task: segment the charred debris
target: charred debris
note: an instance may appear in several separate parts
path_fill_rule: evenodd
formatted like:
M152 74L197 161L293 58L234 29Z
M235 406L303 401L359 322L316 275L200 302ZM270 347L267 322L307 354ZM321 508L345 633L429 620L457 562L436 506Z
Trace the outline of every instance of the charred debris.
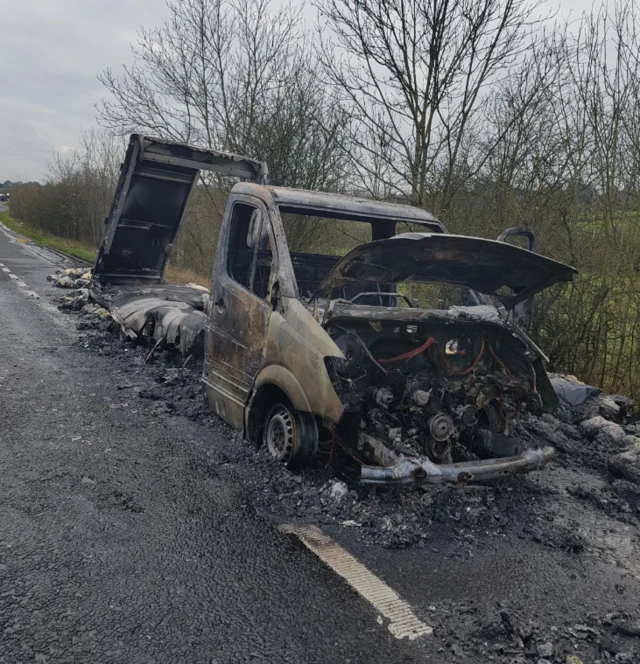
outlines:
M363 199L268 186L266 165L255 160L134 135L129 145L96 264L83 294L96 309L106 310L127 337L179 349L185 357L203 357L203 381L212 410L248 438L288 465L331 462L340 455L356 459L364 483L460 483L479 482L543 467L555 452L548 444L531 449L519 423L557 408L559 398L543 366L544 353L527 337L533 295L552 284L571 280L575 269L536 254L531 229L512 228L495 241L448 234L440 222L426 211ZM190 193L202 168L249 181L233 186L223 220L211 291L197 287L163 284L164 270ZM288 215L303 223L357 224L368 229L364 240L340 252L288 246ZM441 307L422 306L411 293L430 283L456 292L458 301ZM507 242L509 235L523 236L529 244L526 249Z

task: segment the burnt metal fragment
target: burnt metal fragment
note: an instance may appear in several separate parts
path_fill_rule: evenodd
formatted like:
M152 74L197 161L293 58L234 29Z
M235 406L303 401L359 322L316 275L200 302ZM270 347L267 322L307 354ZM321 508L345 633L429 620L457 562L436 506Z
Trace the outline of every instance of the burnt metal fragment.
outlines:
M484 428L479 428L476 439L480 445L484 455L500 457L506 457L517 456L521 454L523 450L523 444L510 437L501 434Z
M405 459L392 466L362 466L361 471L361 482L368 484L389 484L428 483L432 484L451 483L456 484L474 482L480 483L495 480L509 475L528 472L543 467L552 457L555 451L550 446L542 449L528 450L516 457L463 463L444 464L438 465L425 458L413 460Z

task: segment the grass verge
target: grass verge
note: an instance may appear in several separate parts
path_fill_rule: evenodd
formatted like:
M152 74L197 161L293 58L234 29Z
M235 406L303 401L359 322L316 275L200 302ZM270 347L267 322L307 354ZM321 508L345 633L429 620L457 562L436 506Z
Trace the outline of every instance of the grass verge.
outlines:
M8 211L0 213L0 222L15 232L31 239L37 243L76 257L87 262L91 263L95 262L97 252L89 247L46 233L34 230L17 221L10 216Z
M91 248L48 233L34 230L12 218L8 211L0 213L0 222L15 232L31 239L40 244L81 259L90 263L95 263L97 252ZM181 268L168 264L164 279L170 283L183 284L193 282L206 287L210 286L210 275L203 275L189 269Z

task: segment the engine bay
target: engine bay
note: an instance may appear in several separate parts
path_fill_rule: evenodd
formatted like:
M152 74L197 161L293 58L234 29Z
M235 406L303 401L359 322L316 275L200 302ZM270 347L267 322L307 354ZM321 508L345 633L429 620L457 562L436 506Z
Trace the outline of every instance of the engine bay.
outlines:
M354 441L365 439L378 441L400 458L428 457L436 465L487 458L517 456L524 448L513 436L520 416L527 412L538 413L543 409L543 401L536 388L536 375L530 351L520 339L496 323L475 321L411 323L380 320L349 322L331 322L327 329L346 359L329 359L328 367L333 384L345 407L345 414L339 428L342 440L353 448Z

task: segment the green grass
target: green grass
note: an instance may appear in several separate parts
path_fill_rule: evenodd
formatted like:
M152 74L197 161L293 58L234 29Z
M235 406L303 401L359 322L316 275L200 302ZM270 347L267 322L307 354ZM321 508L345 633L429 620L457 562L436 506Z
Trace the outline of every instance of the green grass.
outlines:
M76 257L87 262L91 263L95 262L97 252L89 247L46 233L32 229L17 221L10 216L8 211L0 213L0 222L15 232L29 238L37 243Z

